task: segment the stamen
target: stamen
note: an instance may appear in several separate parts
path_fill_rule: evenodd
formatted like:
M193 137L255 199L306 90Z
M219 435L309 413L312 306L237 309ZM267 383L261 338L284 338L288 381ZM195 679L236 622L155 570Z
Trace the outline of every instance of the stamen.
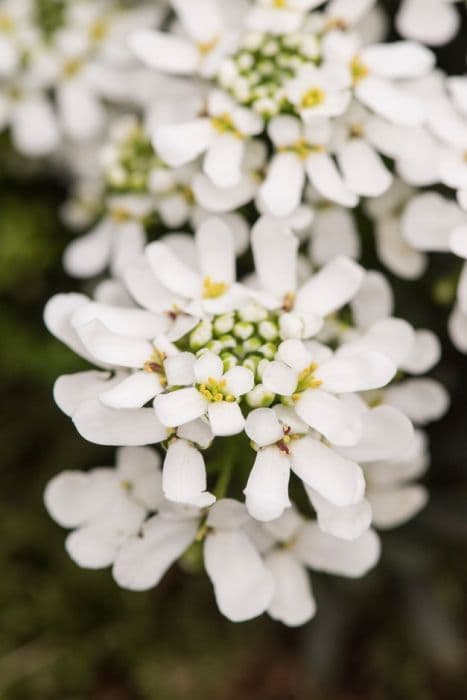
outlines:
M229 289L229 285L223 282L214 282L211 277L208 276L203 279L203 286L202 297L205 299L213 298L217 298L223 295Z

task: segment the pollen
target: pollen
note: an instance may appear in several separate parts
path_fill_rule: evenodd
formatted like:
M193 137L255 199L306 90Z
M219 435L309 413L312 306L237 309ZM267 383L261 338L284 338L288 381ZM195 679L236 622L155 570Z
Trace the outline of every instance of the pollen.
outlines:
M212 52L219 42L219 37L216 37L211 40L204 42L197 42L197 48L199 52L202 56L205 56Z
M217 282L213 281L211 277L208 276L204 278L203 283L202 297L205 299L213 299L218 298L224 294L228 289L228 284L221 282Z
M222 114L211 118L211 124L213 128L217 131L222 134L230 134L236 138L243 139L243 135L236 127L232 118L230 114L226 113Z
M302 97L301 102L301 107L307 109L314 108L318 106L324 102L326 95L325 91L319 87L313 87L306 92Z
M8 14L4 13L0 13L0 32L5 32L5 33L13 31L14 27L14 23L12 19Z
M365 78L369 75L369 69L362 61L358 55L351 60L350 67L351 74L354 85L358 83L361 80Z
M106 37L108 29L106 23L101 20L96 20L89 28L89 35L92 41L96 42L100 42Z
M72 78L78 74L82 67L82 61L76 58L74 59L70 59L66 61L63 67L63 75L68 78Z
M284 312L289 312L293 309L295 301L295 293L291 292L290 292L285 295L285 296L283 300L282 308Z

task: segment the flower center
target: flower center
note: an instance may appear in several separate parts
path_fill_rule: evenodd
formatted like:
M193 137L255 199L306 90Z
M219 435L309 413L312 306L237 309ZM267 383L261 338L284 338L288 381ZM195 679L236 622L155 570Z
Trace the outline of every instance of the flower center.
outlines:
M207 276L203 279L203 284L202 297L205 299L209 299L218 298L224 294L228 290L229 286L227 283L221 282L217 282L213 281L211 277Z
M280 152L291 152L296 154L301 160L305 160L313 153L318 153L324 151L324 147L319 144L314 144L310 143L304 139L300 139L293 144L289 146L280 147L278 150ZM290 294L292 307L293 307L294 295Z
M165 169L165 165L156 154L151 143L142 126L137 120L130 120L117 123L113 137L103 153L103 163L107 185L111 191L138 193L147 193L149 188L149 181L152 173L158 169Z
M368 76L370 71L369 69L363 62L357 54L350 62L350 69L352 80L354 85Z
M290 34L278 35L257 32L245 34L241 42L240 49L233 55L222 62L218 75L218 81L223 88L232 94L235 100L242 105L249 107L265 118L269 118L280 113L295 114L295 108L287 99L285 89L288 82L295 77L302 66L318 61L320 54L318 38L310 32L301 31ZM288 3L284 2L275 7L286 7ZM314 100L319 99L319 95L315 94Z
M6 13L0 11L0 32L8 33L13 31L15 26L13 19Z
M76 76L82 68L83 64L81 59L73 58L66 61L63 66L63 76L66 78L72 78Z
M144 370L149 373L156 374L159 376L160 383L163 385L167 385L167 380L165 375L164 366L164 361L166 357L165 353L161 352L155 348L149 360L144 363Z
M96 20L90 25L89 30L89 36L92 42L98 43L104 40L108 32L108 27L106 23L102 20Z
M297 386L292 398L294 402L298 401L301 397L301 394L305 391L309 389L315 389L321 387L322 381L316 378L314 374L317 368L317 363L312 363L299 374Z
M220 133L224 134L228 133L242 140L243 135L236 127L230 114L226 113L222 114L211 118L211 123L214 129Z
M232 402L236 400L234 396L227 391L226 386L226 382L224 379L218 380L209 376L207 383L197 384L198 391L210 402L219 402L223 401Z
M317 107L324 102L326 94L320 87L313 87L306 92L302 97L301 102L301 106L306 109L313 108Z
M199 52L203 57L207 55L212 52L219 42L219 37L216 37L211 40L206 42L198 42L197 47Z
M293 433L291 426L287 425L283 425L282 429L284 434L282 438L275 444L283 454L290 455L290 443L303 437L302 435L297 433Z

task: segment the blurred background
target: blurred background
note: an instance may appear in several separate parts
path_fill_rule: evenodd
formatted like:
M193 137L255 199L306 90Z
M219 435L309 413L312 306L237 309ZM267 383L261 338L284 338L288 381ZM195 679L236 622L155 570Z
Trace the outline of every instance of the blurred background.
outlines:
M437 291L450 278L452 261L433 255L422 295L419 284L393 279L399 311L416 326L433 328L442 339L445 354L435 374L449 389L453 402L447 417L431 427L432 467L426 479L431 495L429 506L413 522L383 537L383 558L375 573L355 582L313 574L313 583L320 610L314 621L299 630L289 630L267 618L236 626L218 614L208 577L171 570L156 590L137 594L117 589L108 571L83 571L70 561L63 548L64 532L49 519L41 499L46 482L60 470L113 464L113 451L91 445L78 436L71 423L53 404L52 386L57 375L83 368L80 360L46 333L42 321L43 304L54 292L80 289L78 282L66 278L61 267L61 255L71 236L60 221L59 211L66 195L66 182L15 156L6 136L0 136L0 443L1 447L0 534L0 699L7 700L180 700L187 698L210 700L337 700L366 699L457 700L467 697L466 655L467 517L467 358L454 351L445 334L449 304L444 306ZM454 75L465 72L467 24L465 9L463 30L454 42L437 52L442 67ZM370 231L365 231L367 267L378 268ZM387 3L393 13L396 3Z

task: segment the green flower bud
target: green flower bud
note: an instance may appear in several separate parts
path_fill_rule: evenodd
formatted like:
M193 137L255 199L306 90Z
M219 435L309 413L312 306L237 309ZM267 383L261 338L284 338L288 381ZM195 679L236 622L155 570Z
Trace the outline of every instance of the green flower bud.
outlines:
M189 339L189 343L190 349L195 351L200 349L205 346L212 338L212 324L208 321L202 321L191 333Z
M254 389L247 394L245 398L248 405L252 408L269 407L273 402L275 398L275 394L267 390L262 384L258 384Z
M225 334L230 333L234 325L235 318L233 313L229 313L217 317L214 321L213 326L213 330L215 335L220 336Z
M252 336L255 330L254 324L244 321L240 321L235 324L233 330L234 335L238 338L242 340L246 340Z

